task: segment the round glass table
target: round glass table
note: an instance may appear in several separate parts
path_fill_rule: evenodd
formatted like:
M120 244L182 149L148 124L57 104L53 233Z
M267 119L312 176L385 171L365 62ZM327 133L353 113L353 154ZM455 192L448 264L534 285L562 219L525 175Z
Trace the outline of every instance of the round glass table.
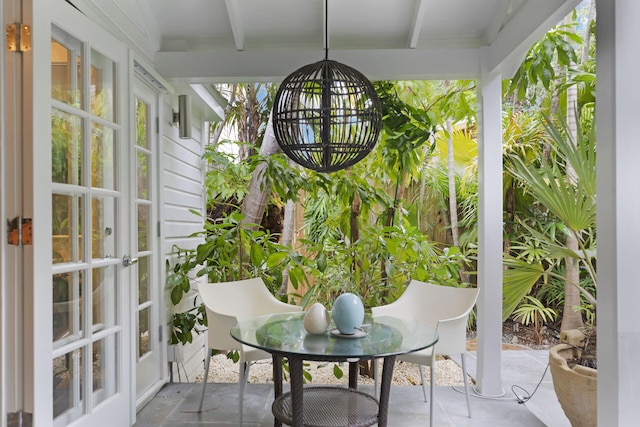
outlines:
M376 424L380 427L387 426L388 403L394 363L397 355L413 352L432 346L438 341L438 335L434 330L419 323L387 316L373 318L367 316L363 325L353 336L344 336L332 325L326 333L317 335L307 334L303 326L304 313L297 312L262 316L242 321L230 330L232 337L241 343L261 349L272 354L275 398L272 407L276 427L284 424L296 427L311 426L323 427L342 426L368 426ZM338 362L349 362L349 387L309 386L303 387L303 360ZM383 367L380 396L379 400L357 390L358 368L359 360L383 358ZM288 358L291 389L290 393L282 393L282 357Z

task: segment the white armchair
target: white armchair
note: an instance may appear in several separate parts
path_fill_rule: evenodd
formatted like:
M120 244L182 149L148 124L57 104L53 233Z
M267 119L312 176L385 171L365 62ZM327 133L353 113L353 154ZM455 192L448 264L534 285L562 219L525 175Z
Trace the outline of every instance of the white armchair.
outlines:
M211 350L237 350L239 354L240 369L239 376L239 422L241 427L243 420L243 397L251 362L264 359L271 359L271 355L261 350L241 344L230 336L230 329L236 325L238 321L258 316L279 313L301 311L302 307L285 303L275 298L269 291L261 278L253 278L244 280L220 283L198 283L198 291L206 309L208 325L208 345L205 360L205 370L201 397L198 412L202 410L210 363Z
M476 302L478 294L478 288L460 288L438 285L412 280L403 294L393 303L386 305L372 308L372 316L391 316L413 320L435 329L439 335L439 339L435 346L420 351L398 356L397 360L418 364L421 377L425 402L427 398L423 366L430 366L430 425L433 425L434 403L435 362L437 355L461 354L462 365L468 414L471 418L471 409L469 399L469 388L465 363L466 343L466 329L468 316ZM377 389L377 369L373 370Z

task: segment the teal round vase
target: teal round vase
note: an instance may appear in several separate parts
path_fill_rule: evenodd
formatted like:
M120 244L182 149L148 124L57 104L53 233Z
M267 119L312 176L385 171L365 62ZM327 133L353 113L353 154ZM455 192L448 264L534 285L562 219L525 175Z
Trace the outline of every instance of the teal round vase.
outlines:
M341 333L347 335L351 335L355 334L358 328L363 324L364 318L364 308L363 303L359 296L352 293L344 293L335 300L332 311L332 317L336 326Z

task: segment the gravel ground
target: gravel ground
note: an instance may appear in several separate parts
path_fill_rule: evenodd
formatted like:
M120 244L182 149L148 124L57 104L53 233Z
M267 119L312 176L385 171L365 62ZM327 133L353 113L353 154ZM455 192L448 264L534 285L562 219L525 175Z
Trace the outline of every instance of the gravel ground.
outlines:
M310 373L314 384L348 384L348 364L339 364L344 374L339 380L334 374L334 363L326 362L305 362L305 370ZM234 383L238 381L239 364L232 361L222 354L212 357L209 374L208 381L222 383ZM462 371L458 364L451 360L442 358L437 360L436 379L436 385L462 385ZM417 365L399 361L395 364L392 384L401 385L421 385L419 371ZM248 383L265 383L272 382L272 367L270 359L253 363L249 375ZM373 379L361 375L358 380L359 384L373 384ZM429 384L429 368L425 366L425 381ZM202 382L203 373L196 378L195 382ZM380 363L380 373L382 368Z

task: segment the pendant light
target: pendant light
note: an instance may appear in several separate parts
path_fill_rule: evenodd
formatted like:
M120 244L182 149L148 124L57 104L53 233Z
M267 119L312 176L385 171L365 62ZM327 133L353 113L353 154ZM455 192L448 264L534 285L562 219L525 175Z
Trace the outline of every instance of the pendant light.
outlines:
M379 99L370 81L360 72L346 65L328 59L328 1L325 0L325 56L324 60L302 67L285 78L276 93L273 110L273 126L276 139L283 152L295 162L306 168L321 172L334 172L350 166L363 159L373 148L377 142L381 127L381 108Z

